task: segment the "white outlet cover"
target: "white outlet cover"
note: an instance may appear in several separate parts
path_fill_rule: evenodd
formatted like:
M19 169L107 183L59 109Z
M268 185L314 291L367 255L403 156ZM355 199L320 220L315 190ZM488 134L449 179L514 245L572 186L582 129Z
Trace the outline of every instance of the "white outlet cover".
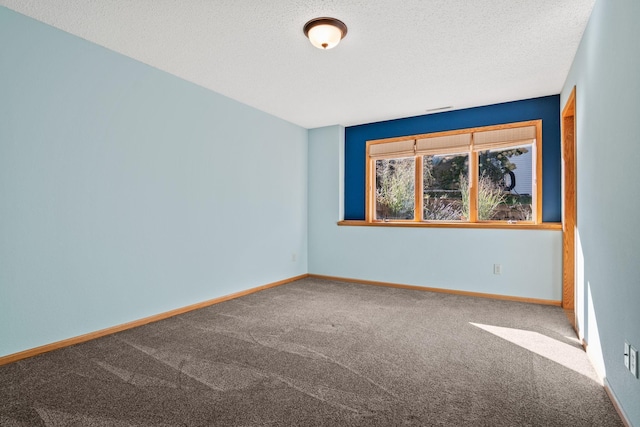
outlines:
M625 342L624 345L624 365L626 369L630 369L629 365L629 361L630 355L629 356L630 347L629 343Z
M637 378L639 377L638 368L638 353L636 349L632 347L630 347L630 353L629 368L632 374L633 375Z

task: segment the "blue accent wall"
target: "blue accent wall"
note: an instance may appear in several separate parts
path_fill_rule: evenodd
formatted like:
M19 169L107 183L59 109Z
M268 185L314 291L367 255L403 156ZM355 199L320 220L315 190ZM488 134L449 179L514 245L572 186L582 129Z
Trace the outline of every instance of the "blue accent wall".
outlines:
M560 126L560 95L550 96L473 108L348 127L345 131L345 220L363 220L365 216L365 187L366 141L370 140L493 125L514 122L543 119L543 146L542 150L543 162L543 222L561 222L561 149Z

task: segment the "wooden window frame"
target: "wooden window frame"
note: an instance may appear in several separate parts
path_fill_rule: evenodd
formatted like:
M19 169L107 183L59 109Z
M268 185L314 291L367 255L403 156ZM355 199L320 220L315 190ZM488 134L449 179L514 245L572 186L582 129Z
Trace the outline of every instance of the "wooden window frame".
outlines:
M468 128L456 130L366 141L366 167L365 218L364 225L408 226L413 227L420 226L485 228L544 228L542 220L542 119L496 125ZM382 158L390 158L411 157L411 155L394 156L394 155L371 157L370 150L373 145L438 137L446 137L462 134L471 134L471 141L468 149L460 153L469 153L470 209L468 221L424 221L423 216L423 181L422 176L423 154L412 154L415 161L415 171L414 220L381 220L375 219L375 199L374 195L375 179L375 161ZM512 221L478 220L477 215L478 163L479 152L497 148L489 143L478 148L474 147L473 134L480 132L529 127L535 126L535 140L533 144L535 166L532 171L533 190L532 199L532 221ZM512 147L518 146L518 142L514 141ZM341 225L356 225L345 222ZM500 145L506 148L509 146Z

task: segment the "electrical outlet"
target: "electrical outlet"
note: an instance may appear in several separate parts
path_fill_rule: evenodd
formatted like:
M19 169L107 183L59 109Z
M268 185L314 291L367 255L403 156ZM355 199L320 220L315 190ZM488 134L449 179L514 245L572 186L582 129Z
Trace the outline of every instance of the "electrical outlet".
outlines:
M292 253L291 257L291 261L294 262L298 261L297 260L297 255L294 251L294 253Z
M501 268L501 264L494 264L493 269L493 273L496 275L500 275L502 270Z
M638 367L637 363L638 359L638 352L634 347L630 347L629 368L632 374L633 375L637 378L639 378Z
M629 361L630 357L630 346L628 342L625 342L624 345L624 365L626 369L630 369L630 365Z

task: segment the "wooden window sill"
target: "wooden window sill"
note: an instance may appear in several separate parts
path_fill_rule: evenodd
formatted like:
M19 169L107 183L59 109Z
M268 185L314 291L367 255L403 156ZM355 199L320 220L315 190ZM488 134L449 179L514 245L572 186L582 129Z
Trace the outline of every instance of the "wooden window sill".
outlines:
M360 226L383 227L406 227L429 228L463 228L486 229L521 229L544 230L562 230L562 224L557 222L548 222L539 224L523 223L491 222L472 223L464 222L433 222L389 221L369 222L362 220L343 220L336 223L340 226Z

